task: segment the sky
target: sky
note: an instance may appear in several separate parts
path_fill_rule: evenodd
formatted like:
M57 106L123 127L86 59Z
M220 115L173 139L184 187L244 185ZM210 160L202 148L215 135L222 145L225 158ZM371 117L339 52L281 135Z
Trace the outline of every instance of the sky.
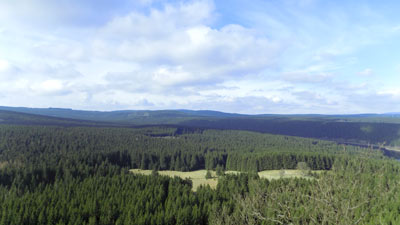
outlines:
M283 114L302 114L306 113L341 114L400 112L400 1L258 0L214 0L169 1L151 0L121 0L117 1L101 0L1 0L0 5L0 106L51 107L107 111L116 110L203 109L250 114L270 113Z

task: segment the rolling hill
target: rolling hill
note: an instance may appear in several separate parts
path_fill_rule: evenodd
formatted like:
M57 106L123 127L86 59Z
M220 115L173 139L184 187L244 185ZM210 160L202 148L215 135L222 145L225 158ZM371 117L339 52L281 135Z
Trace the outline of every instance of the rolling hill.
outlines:
M362 144L384 144L390 146L400 146L400 115L395 113L385 114L328 115L311 114L307 115L276 115L272 114L252 115L237 114L206 110L160 110L156 111L146 110L98 111L90 111L55 108L0 107L0 123L13 124L46 125L75 126L116 126L129 127L161 125L166 126L213 129L223 129L244 130L275 134L323 139Z

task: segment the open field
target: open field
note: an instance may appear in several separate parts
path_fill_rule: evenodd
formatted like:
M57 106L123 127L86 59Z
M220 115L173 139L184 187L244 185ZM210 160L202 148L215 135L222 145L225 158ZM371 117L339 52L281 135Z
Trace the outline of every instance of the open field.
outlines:
M195 191L201 185L210 185L211 188L216 188L218 182L218 178L216 175L215 171L210 171L212 175L212 179L206 179L205 176L208 170L201 170L185 172L177 171L172 171L166 170L168 171L158 171L158 174L172 177L177 176L183 179L189 178L193 182L192 190ZM262 178L268 179L291 178L298 177L309 178L306 176L304 176L300 170L267 170L258 172L258 175ZM152 170L131 169L130 171L136 174L151 175ZM235 174L240 173L239 171L226 171L227 174ZM320 171L312 171L315 172L322 172Z
M186 172L176 171L172 171L166 170L168 171L158 171L158 174L172 177L177 176L183 179L189 178L192 182L192 190L194 191L201 185L210 185L211 188L216 188L218 181L215 171L210 171L212 175L212 179L206 179L205 176L207 172L207 170L201 170ZM137 174L150 175L151 175L152 171L152 170L131 169L130 171Z
M301 170L291 169L286 169L284 170L267 170L258 172L259 177L271 180L271 179L290 178L296 178L294 177L301 178L299 177L306 178L311 178L308 176L303 175L302 171ZM238 171L226 171L225 173L232 174L236 174L241 172ZM322 172L322 170L315 170L311 172L318 173Z

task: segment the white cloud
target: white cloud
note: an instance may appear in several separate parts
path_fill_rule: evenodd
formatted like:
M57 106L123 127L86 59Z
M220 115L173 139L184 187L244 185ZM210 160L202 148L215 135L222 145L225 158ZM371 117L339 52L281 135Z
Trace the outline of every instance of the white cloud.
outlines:
M48 93L46 94L56 93L63 90L64 88L62 81L58 80L45 80L45 81L38 83L32 85L31 87L33 91L41 93Z
M149 89L158 89L166 86L187 84L194 85L217 84L225 80L238 79L250 75L255 75L266 68L274 65L276 58L281 51L279 44L271 41L252 30L239 25L227 25L217 29L206 24L213 19L213 3L206 1L200 1L166 6L160 10L151 10L149 14L134 12L122 17L117 17L100 30L98 37L94 40L92 45L95 56L110 60L119 60L141 64L140 71L132 72L131 76L124 76L132 80L150 85ZM133 73L140 73L141 80Z
M321 2L312 0L272 2L258 1L242 4L239 10L234 7L237 2L223 2L200 0L167 2L155 0L142 0L138 1L122 0L117 3L106 1L62 1L38 0L34 4L26 0L0 2L0 104L26 105L35 102L36 106L71 107L94 109L148 108L153 109L173 108L210 109L250 113L319 112L344 112L348 109L358 111L369 108L366 98L394 105L398 100L396 92L388 92L387 81L374 84L370 81L364 84L362 76L368 76L374 73L371 68L384 68L373 64L362 64L364 56L374 57L370 52L357 53L362 49L381 42L389 35L397 35L393 26L373 14L364 17L356 10L354 14L367 19L351 24L353 14L337 6L322 8L314 7ZM224 4L232 4L233 15L222 15ZM367 68L358 73L353 68ZM380 69L379 74L384 78L385 72ZM373 75L374 81L381 78ZM27 102L25 95L32 101Z
M105 27L101 29L102 33L110 37L119 38L127 38L131 37L134 39L138 37L149 39L165 39L164 35L169 35L173 32L180 29L184 29L191 26L202 25L211 20L214 7L211 1L195 1L188 3L183 3L175 5L165 5L163 9L159 10L157 9L151 9L149 14L145 14L141 12L132 12L125 16L118 16L109 22Z
M378 95L388 95L398 98L400 98L400 89L396 88L394 89L385 89L377 92Z
M274 97L271 99L274 103L278 103L282 101L282 99L278 97Z
M88 59L87 52L88 50L81 44L74 41L56 39L49 41L41 42L34 45L32 49L35 53L35 54L39 54L53 59L59 59L65 61L82 61Z
M373 70L369 68L367 68L357 73L358 75L363 76L371 76L373 74Z
M294 71L290 72L286 72L282 74L282 78L287 81L289 82L298 83L321 83L330 81L333 76L331 73L323 72L317 72L299 71Z
M6 60L4 60L0 59L0 72L4 72L8 70L10 67L9 62Z
M163 67L165 68L160 68L154 72L153 76L152 77L152 81L163 86L175 85L193 80L195 77L187 72L183 71L182 67L170 68Z

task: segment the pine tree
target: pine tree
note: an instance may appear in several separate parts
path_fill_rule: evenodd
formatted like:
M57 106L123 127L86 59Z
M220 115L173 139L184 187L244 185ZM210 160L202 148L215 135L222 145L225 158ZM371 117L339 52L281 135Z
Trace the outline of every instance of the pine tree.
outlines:
M207 170L205 177L207 179L211 179L212 177L210 170Z

